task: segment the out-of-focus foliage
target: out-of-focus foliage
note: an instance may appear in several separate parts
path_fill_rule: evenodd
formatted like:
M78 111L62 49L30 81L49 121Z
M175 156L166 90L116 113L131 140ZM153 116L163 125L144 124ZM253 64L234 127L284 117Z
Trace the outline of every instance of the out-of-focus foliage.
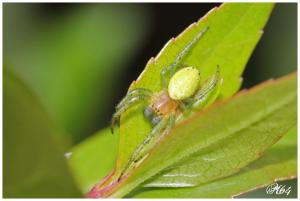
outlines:
M118 86L117 78L125 71L123 67L136 50L146 30L145 23L146 23L145 12L138 6L103 4L94 4L78 5L62 15L48 19L36 11L38 4L4 4L4 60L23 81L36 93L57 124L71 133L73 140L78 141L85 135L92 131L91 128L107 125L108 122L101 122L101 115L107 111L106 104L112 101L111 91Z
M263 33L262 40L258 44L248 64L244 74L244 86L249 87L261 82L267 79L279 77L297 70L297 8L296 4L290 3L277 3L265 28Z
M3 106L4 110L3 121L3 175L3 193L4 197L14 198L61 197L73 197L80 196L80 193L76 186L63 155L63 151L65 151L65 147L60 140L57 129L53 125L44 109L26 87L25 85L5 71L4 74L4 94Z

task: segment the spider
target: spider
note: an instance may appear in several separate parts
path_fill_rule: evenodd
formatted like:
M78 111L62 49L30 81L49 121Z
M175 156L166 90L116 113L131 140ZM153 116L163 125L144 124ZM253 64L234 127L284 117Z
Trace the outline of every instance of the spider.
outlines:
M116 111L113 115L111 123L111 131L114 132L113 127L119 124L120 115L129 108L139 102L143 101L147 103L143 112L144 116L149 120L153 127L151 131L140 145L136 149L131 156L128 162L121 173L118 180L132 168L138 166L147 156L151 148L164 136L169 133L172 128L181 120L192 112L201 109L214 101L218 95L222 84L222 79L220 79L219 66L217 66L216 73L200 84L200 74L199 70L193 67L183 64L182 61L192 49L196 43L207 31L209 27L206 27L197 34L192 40L178 55L175 59L176 60L161 71L161 78L162 90L154 94L151 90L144 88L137 88L127 93L127 94L116 107Z

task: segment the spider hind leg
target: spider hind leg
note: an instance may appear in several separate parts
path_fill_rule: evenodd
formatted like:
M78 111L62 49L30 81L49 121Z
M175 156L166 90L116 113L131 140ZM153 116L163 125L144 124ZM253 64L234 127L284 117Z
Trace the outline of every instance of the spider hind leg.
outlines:
M133 168L137 167L145 158L147 158L149 152L164 136L168 134L175 124L175 113L173 113L162 119L161 120L155 127L154 126L150 133L140 145L136 148L120 175L118 181L125 175L130 172Z
M206 107L212 103L218 96L220 92L221 87L223 83L223 79L221 78L220 77L220 71L219 66L217 66L216 73L210 77L206 80L204 82L199 90L197 91L189 104L189 105L191 109L199 109L205 107Z

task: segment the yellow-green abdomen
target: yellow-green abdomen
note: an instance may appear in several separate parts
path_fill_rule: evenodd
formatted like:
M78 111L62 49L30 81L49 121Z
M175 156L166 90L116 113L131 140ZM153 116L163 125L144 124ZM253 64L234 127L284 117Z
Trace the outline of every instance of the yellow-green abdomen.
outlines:
M200 75L199 71L195 68L191 67L187 67L182 69L175 73L173 77L170 79L168 87L168 92L170 97L175 100L182 100L190 97L195 93L198 88L200 79Z

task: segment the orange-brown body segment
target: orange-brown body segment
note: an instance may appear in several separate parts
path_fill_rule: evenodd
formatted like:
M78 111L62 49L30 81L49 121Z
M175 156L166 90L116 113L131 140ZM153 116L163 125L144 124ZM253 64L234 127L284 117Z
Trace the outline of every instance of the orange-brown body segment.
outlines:
M163 115L163 116L168 114L176 110L179 104L179 102L170 98L168 92L166 91L162 91L153 96L152 104L151 106L153 110L154 110L156 114L160 116Z

